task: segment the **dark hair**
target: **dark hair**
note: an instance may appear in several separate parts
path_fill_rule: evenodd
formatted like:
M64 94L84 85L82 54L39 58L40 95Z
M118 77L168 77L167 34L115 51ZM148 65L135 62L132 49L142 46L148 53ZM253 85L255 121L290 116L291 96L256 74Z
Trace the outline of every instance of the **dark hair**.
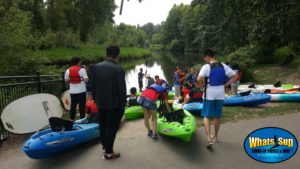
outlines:
M106 49L106 55L107 57L111 57L115 59L116 58L119 56L120 52L120 50L118 46L112 45L110 46Z
M204 56L205 58L205 56L214 57L215 57L214 53L212 49L206 48L208 49L205 49L203 57Z
M157 75L155 75L155 78L159 78L159 76Z
M71 60L71 65L77 65L81 60L81 58L77 56L74 56Z
M130 90L131 95L132 94L136 94L137 90L135 87L132 87Z

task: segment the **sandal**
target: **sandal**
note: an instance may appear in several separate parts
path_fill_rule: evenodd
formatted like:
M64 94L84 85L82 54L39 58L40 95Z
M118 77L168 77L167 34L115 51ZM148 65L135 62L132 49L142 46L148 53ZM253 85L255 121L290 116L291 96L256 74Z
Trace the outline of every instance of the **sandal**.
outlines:
M210 140L207 145L207 148L211 148L213 144L212 140L211 142Z
M104 154L103 159L108 160L119 158L121 154L119 153L113 153L111 154Z

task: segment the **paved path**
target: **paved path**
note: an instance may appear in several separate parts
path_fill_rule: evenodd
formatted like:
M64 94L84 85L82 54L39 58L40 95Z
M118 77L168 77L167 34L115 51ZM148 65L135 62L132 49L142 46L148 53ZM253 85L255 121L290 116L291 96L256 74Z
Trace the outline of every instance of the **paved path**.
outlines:
M221 126L220 137L220 143L214 145L212 150L209 150L205 147L206 143L203 128L198 129L191 142L187 143L177 140L161 136L157 142L145 137L145 131L142 120L131 121L124 123L116 141L115 149L122 153L122 158L112 161L106 161L101 158L102 154L98 143L90 143L52 158L43 160L32 160L19 150L20 147L14 150L9 150L4 152L0 152L0 169L49 169L53 168L58 169L147 169L200 169L204 168L215 169L280 169L284 168L293 169L300 169L300 151L292 158L284 162L275 164L266 164L255 161L246 155L243 148L243 142L245 137L252 131L260 127L273 126L285 128L295 134L300 142L300 113L293 114L259 119L241 121L236 123L228 123Z

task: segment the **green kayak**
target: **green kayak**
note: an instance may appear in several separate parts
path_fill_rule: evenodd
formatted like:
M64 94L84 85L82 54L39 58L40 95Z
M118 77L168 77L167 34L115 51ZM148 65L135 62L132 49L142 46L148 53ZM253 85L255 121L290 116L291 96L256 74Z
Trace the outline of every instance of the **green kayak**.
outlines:
M143 112L143 108L140 106L132 106L130 107L126 107L125 110L124 114L126 119L129 120L136 119L140 117L143 117L144 116Z
M168 98L169 100L173 100L175 96L175 92L173 91L169 91L168 94ZM141 94L141 92L137 92L137 96L140 96Z
M158 132L163 135L164 135L181 139L186 142L190 141L192 135L196 130L197 129L196 120L192 114L185 110L184 109L185 116L182 124L178 122L167 122L164 116L162 116L158 115Z

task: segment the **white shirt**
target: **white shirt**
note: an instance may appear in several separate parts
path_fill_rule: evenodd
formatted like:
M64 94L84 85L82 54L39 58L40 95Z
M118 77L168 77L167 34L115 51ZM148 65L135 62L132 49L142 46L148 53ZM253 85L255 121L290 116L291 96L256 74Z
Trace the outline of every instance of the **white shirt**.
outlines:
M79 82L81 83L75 84L70 83L70 94L76 94L86 92L86 84L84 80L83 81ZM84 79L87 79L88 77L85 69L81 68L79 71L79 76ZM67 69L65 73L65 79L69 79L68 80L70 79L69 74L69 69Z
M208 84L206 94L206 99L209 100L224 100L225 98L225 90L223 85L217 86L209 86ZM204 78L205 77L209 77L210 73L210 66L209 64L205 64L201 69L199 74L198 77L198 78L200 77ZM231 68L226 65L222 63L223 66L225 71L225 75L229 78L236 75L235 71L231 69ZM205 95L204 93L203 98Z

